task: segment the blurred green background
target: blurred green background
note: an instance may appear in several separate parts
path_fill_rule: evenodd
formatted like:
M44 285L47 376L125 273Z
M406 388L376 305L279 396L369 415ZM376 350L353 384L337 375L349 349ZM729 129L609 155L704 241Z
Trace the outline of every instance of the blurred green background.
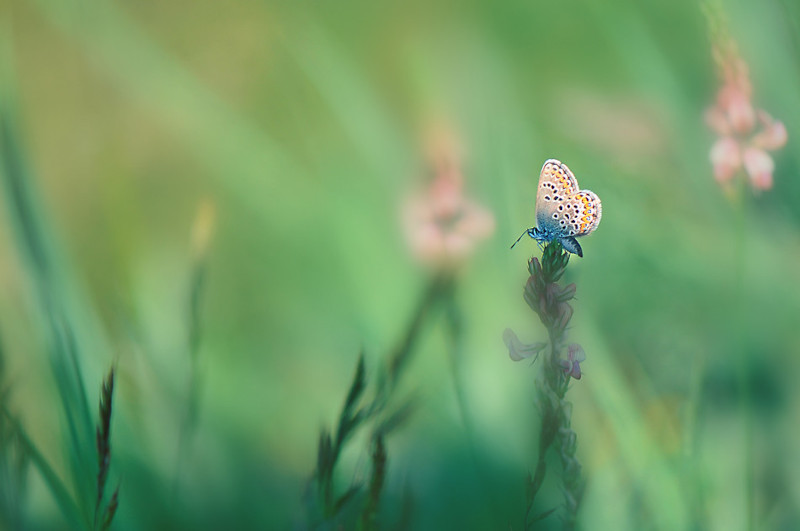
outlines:
M117 368L110 485L122 484L115 529L303 528L308 525L304 495L315 466L319 429L334 425L362 348L372 379L401 339L431 273L411 256L401 227L402 202L430 178L424 143L431 124L446 122L461 144L466 193L493 213L497 228L459 271L455 290L466 333L459 369L465 416L459 408L441 314L430 314L404 378L403 391L420 397L412 419L388 438L388 476L381 502L381 528L394 529L409 492L408 527L414 529L522 529L524 480L536 457L535 367L510 361L501 336L507 326L531 342L545 333L521 297L534 242L507 249L523 229L533 225L537 175L545 158L561 158L603 200L603 220L596 233L582 240L585 257L571 260L566 279L579 285L570 337L586 349L585 376L568 392L586 485L580 526L595 529L792 529L800 526L800 393L794 379L800 374L800 200L800 112L800 6L791 0L729 0L721 4L752 76L756 104L786 123L790 143L776 154L775 188L734 206L715 182L707 155L714 139L702 119L718 88L704 15L698 2L656 1L340 2L5 0L0 5L4 139L4 215L0 224L0 325L3 401L75 499L85 496L70 480L69 422L59 394L58 344L74 353L93 423L103 376L114 362ZM62 509L39 470L32 467L23 490L6 481L3 491L25 529L80 527ZM336 477L339 490L369 475L364 433L345 452ZM540 511L560 505L559 464L554 457ZM214 230L205 254L191 245L199 210ZM192 393L197 397L197 419L185 441L180 435ZM11 172L21 175L34 210L22 211ZM27 222L39 227L41 254L35 250ZM197 331L202 341L193 352L190 336ZM555 514L541 528L561 527Z

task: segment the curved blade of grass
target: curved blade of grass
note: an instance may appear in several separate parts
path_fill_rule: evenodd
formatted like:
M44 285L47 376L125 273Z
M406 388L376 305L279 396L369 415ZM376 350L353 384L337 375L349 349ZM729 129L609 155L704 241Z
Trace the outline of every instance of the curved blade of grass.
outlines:
M41 475L66 519L76 529L89 525L80 517L81 513L69 493L66 487L53 469L13 416L3 407L2 412L17 434L21 443L30 459ZM80 525L83 520L84 524Z

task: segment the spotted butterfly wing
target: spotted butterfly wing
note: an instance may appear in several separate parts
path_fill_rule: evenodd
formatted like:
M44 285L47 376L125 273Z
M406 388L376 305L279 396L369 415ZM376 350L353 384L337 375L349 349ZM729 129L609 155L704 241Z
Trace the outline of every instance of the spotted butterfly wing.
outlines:
M560 234L568 232L563 214L565 201L571 196L578 191L578 183L571 171L566 165L555 159L549 159L544 163L540 175L535 206L536 210L537 225L540 230L552 235Z
M577 237L586 235L594 231L598 226L602 216L602 205L598 196L593 192L589 190L581 190L566 202L565 207L567 212L571 211L573 213L567 225L569 229L568 235Z
M541 172L537 191L536 208L537 228L530 235L540 242L558 240L567 251L582 256L582 248L575 238L589 234L596 229L602 216L602 207L600 199L595 193L588 190L580 190L576 178L566 165L555 159L549 159L544 164Z

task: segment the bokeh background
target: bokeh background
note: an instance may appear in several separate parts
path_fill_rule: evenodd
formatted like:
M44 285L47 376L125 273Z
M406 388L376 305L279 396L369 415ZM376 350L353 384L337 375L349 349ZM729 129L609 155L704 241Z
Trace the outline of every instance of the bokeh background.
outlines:
M46 462L73 500L92 499L73 478L75 453L94 456L91 423L88 449L74 450L64 396L84 396L94 423L103 375L116 364L110 486L121 484L115 529L306 528L308 485L316 464L319 432L335 424L361 351L372 382L402 337L433 272L411 252L402 221L403 204L431 180L430 132L445 130L459 145L465 194L492 213L495 229L457 268L455 296L464 324L464 342L454 371L442 312L431 312L420 333L400 393L419 398L414 414L388 438L388 472L379 515L382 529L522 529L525 476L535 462L539 418L534 401L536 365L511 362L501 337L506 326L531 342L545 334L521 296L535 244L527 238L511 251L508 246L533 222L538 172L545 158L561 158L603 200L603 219L596 233L582 240L585 256L571 260L566 279L579 287L570 337L587 351L583 377L568 392L586 484L580 526L597 529L790 529L800 527L800 365L800 178L800 6L791 0L727 0L717 5L750 68L756 103L786 124L790 142L775 155L774 189L756 195L742 186L739 202L731 200L714 180L708 152L715 138L702 119L719 86L702 6L695 2L651 1L356 2L4 0L0 7L2 52L3 198L0 229L0 322L3 404L41 454L15 482L12 446L3 438L4 525L36 529L83 527L81 519L66 513L40 463ZM367 431L352 440L336 472L339 492L369 476ZM556 457L536 506L544 510L561 504ZM541 523L542 528L561 528L557 512ZM78 371L86 390L67 380ZM89 486L97 466L89 459Z

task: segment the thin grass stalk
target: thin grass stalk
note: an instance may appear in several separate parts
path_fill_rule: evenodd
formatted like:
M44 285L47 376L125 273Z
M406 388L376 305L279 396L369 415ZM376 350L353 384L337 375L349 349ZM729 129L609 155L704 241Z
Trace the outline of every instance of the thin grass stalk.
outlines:
M379 432L373 437L371 455L372 471L367 493L367 498L361 519L361 529L365 531L373 531L378 529L377 519L380 500L381 495L385 481L388 455L385 445L384 434Z
M96 431L96 445L98 460L98 467L96 497L94 522L96 528L98 524L98 516L104 496L106 483L110 466L111 455L110 434L110 425L112 412L114 383L114 370L112 367L102 385L101 394L99 404L99 422Z
M318 496L322 503L323 518L329 520L336 516L340 507L350 499L355 492L353 489L337 499L334 494L333 481L337 463L344 445L369 416L369 409L361 404L361 398L367 385L364 357L363 352L359 358L354 376L340 414L335 434L331 434L327 429L323 429L319 437L317 462L314 478L316 482Z
M107 531L110 527L117 510L119 501L119 494L120 486L118 485L113 492L104 512L102 521L100 527L101 531Z
M411 356L423 324L427 319L433 308L452 287L453 279L450 274L444 273L435 276L428 285L416 309L401 341L390 356L388 366L388 377L385 383L385 387L381 386L380 392L389 395L397 385Z
M188 300L188 339L189 377L186 407L186 411L182 418L179 426L177 452L173 488L173 494L177 495L183 468L188 455L188 447L191 438L196 429L199 413L199 406L202 384L198 358L201 345L202 335L201 310L205 283L206 265L204 257L194 264L190 280L190 288Z
M376 423L372 440L373 474L361 512L360 525L376 526L377 505L384 483L384 465L389 456L384 442L389 433L405 422L413 411L415 402L408 401L390 410L394 395L416 347L424 324L430 317L431 313L452 285L452 276L445 274L434 277L426 288L399 343L390 353L386 367L377 383L374 396L371 400L362 401L367 385L364 355L360 356L352 382L339 417L337 429L332 433L324 428L319 436L317 462L313 478L316 483L317 496L321 500L323 517L328 522L333 522L342 509L356 497L361 489L359 485L354 486L338 497L334 491L334 476L339 457L346 444L357 431L369 422Z
M175 470L173 481L173 497L177 496L183 467L189 455L189 444L197 428L202 382L199 359L203 331L201 318L202 304L205 292L205 284L209 251L215 227L216 215L215 203L209 199L205 199L199 204L191 232L192 266L189 278L189 290L186 307L187 313L187 346L189 365L189 377L187 393L186 411L180 421Z

